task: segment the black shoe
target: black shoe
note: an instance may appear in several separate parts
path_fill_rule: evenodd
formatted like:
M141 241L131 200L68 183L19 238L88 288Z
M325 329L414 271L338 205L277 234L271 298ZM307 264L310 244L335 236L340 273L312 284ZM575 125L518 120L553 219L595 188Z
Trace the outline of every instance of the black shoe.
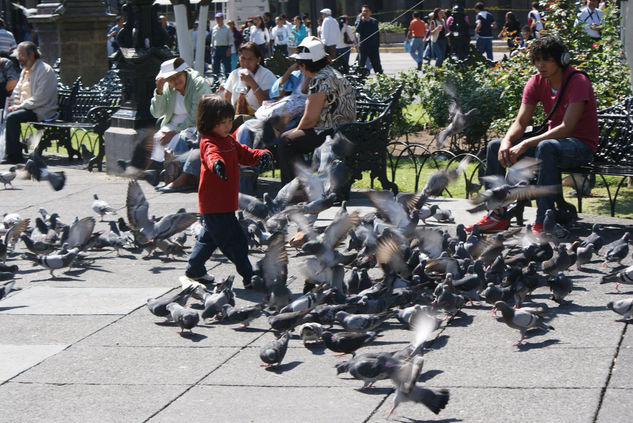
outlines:
M25 159L24 158L20 156L21 157L8 157L0 162L0 164L20 164L25 163Z
M417 65L417 69L418 71L422 69L422 62L418 62Z

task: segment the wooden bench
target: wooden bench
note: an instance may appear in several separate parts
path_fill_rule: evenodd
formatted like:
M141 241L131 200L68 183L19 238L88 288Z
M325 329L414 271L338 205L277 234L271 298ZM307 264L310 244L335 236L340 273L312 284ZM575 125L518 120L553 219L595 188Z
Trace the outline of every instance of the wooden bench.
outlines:
M88 163L88 170L92 170L95 165L102 171L102 164L105 153L104 144L104 134L110 124L111 116L117 111L122 95L121 84L116 70L109 70L104 77L94 85L89 87L83 87L80 76L69 88L58 83L58 103L59 109L56 117L47 121L29 122L28 125L35 130L44 130L42 137L37 147L39 153L51 145L52 140L56 140L58 145L66 148L70 161L75 157L81 160L81 153L79 149L90 132L96 133L98 152ZM79 129L84 131L76 150L72 144L72 129ZM94 145L91 153L95 153Z
M370 171L371 185L373 189L374 179L378 179L384 189L392 190L395 194L399 191L396 184L387 179L387 146L390 140L390 132L394 113L403 88L399 87L393 94L389 96L389 100L380 100L372 99L366 95L361 96L356 102L357 121L344 123L335 130L349 139L354 145L353 151L346 159L346 164L351 173L349 182L345 191L349 196L349 191L354 181L362 178L362 171Z
M628 178L633 176L633 97L627 97L622 104L613 106L598 112L599 134L599 145L592 162L575 169L562 169L562 173L577 173L585 175L592 173L600 176L607 190L611 216L615 216L615 208L618 195L622 187ZM582 194L584 186L577 186L577 180L572 177L575 187L578 206L578 211L582 213ZM613 194L605 176L621 177Z

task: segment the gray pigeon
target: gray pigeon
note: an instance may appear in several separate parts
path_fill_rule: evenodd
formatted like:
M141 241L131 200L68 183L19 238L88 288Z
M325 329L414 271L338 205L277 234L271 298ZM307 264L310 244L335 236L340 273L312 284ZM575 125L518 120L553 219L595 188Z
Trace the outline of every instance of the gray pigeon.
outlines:
M478 109L474 108L465 113L463 112L459 103L453 98L449 104L449 117L452 116L450 124L438 134L436 141L437 149L441 151L447 139L464 131L472 122L472 118L480 113Z
M63 254L57 254L45 256L36 255L31 253L25 253L23 257L41 265L49 270L52 277L57 278L53 271L68 267L70 268L75 260L78 256L79 250L78 248L74 248Z
M386 366L386 362L391 358L391 354L387 353L363 353L354 355L350 360L336 365L337 370L337 374L347 371L355 378L364 382L362 386L358 390L360 391L371 388L376 381L388 379L390 374L389 370Z
M633 298L611 301L607 304L607 308L623 316L623 318L615 321L624 322L631 322L633 319Z
M323 326L319 323L315 322L308 322L301 325L296 329L303 341L304 345L309 342L321 342L321 336L324 330Z
M186 308L175 302L169 303L166 307L170 314L171 319L179 325L181 330L180 333L182 334L185 329L189 329L191 333L194 327L199 323L200 317L197 311L187 308Z
M601 284L609 283L612 282L616 282L616 291L619 291L619 284L633 285L633 266L630 266L619 272L614 272L603 276L601 280Z
M290 335L288 331L284 331L280 337L269 342L260 349L259 355L261 360L265 363L263 366L267 367L280 365L287 351Z
M146 304L151 313L159 317L166 317L169 315L169 311L166 306L171 303L177 303L181 305L185 305L190 295L194 292L195 288L193 285L191 285L184 289L180 292L170 297L164 298L148 299Z
M229 304L225 304L222 308L222 315L221 322L240 323L242 328L248 327L251 321L252 321L263 314L264 303L239 307L234 307Z
M600 226L597 223L592 226L592 230L591 234L586 237L581 243L580 247L585 247L590 243L594 245L595 251L597 254L603 246L605 242L601 235L597 232L600 230Z
M201 315L203 319L211 318L215 318L217 314L222 311L222 307L226 304L233 306L235 306L234 294L231 289L225 289L218 293L205 293L204 298L204 309Z
M11 281L5 284L1 285L0 286L0 300L4 298L12 291L15 284L15 281Z
M594 244L590 243L588 245L583 247L582 244L577 248L576 253L577 256L576 261L576 268L579 270L583 270L583 266L591 261L592 256L595 251Z
M442 193L452 181L456 180L459 175L463 174L470 160L470 156L467 156L463 159L462 159L456 168L451 170L436 170L430 175L422 191L423 195L427 198L430 196L440 196Z
M377 314L353 314L342 311L338 311L335 316L336 321L347 331L354 332L365 332L373 330L377 328L388 319L394 316L395 312L389 311Z
M605 254L605 260L602 265L606 265L609 262L617 262L619 265L623 259L628 255L629 251L629 244L630 232L625 232L622 237L606 246L607 250Z
M117 214L116 210L109 205L106 201L100 200L97 194L93 194L94 201L91 206L94 212L100 216L100 220L103 221L104 215L115 215Z
M421 403L435 414L439 414L440 411L445 408L450 398L449 389L438 389L426 388L417 383L420 376L423 364L423 358L418 356L411 361L407 362L403 362L393 358L386 363L391 379L396 387L396 391L392 407L388 413L387 418L391 416L397 407L402 402L412 402Z
M565 302L564 298L572 292L573 287L573 283L571 279L565 276L563 272L559 272L556 277L552 280L548 282L549 287L552 292L552 300L560 304L566 303Z
M526 333L529 329L536 328L546 331L555 329L544 322L542 315L549 313L548 310L541 308L526 308L514 309L502 300L495 303L495 307L497 310L501 310L504 323L510 327L519 330L521 334L521 337L518 342L513 345L516 346L520 345L526 337Z
M0 173L0 183L4 184L4 189L6 189L7 185L10 185L12 189L14 187L13 186L11 182L15 179L16 175L16 166L11 166L8 171Z

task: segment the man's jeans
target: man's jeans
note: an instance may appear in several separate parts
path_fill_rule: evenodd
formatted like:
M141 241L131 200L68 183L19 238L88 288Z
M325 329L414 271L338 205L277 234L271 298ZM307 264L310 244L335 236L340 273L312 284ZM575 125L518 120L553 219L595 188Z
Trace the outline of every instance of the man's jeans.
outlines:
M201 214L202 228L193 248L187 266L186 275L193 278L202 276L206 274L205 264L218 247L231 262L234 263L238 272L243 278L245 284L249 285L253 271L248 256L248 240L237 219L234 212L224 213Z
M476 47L480 53L485 54L489 60L493 60L493 42L492 38L485 38L479 37L476 41Z
M224 64L224 75L228 75L231 71L231 55L227 56L227 51L231 46L216 46L213 51L213 55L212 72L217 75L221 75L221 64Z
M411 42L410 51L411 56L418 64L422 62L423 58L424 46L424 42L422 37L413 37Z
M527 150L519 159L526 156L534 157L541 160L541 165L537 175L537 185L541 186L558 185L562 182L559 169L571 169L585 164L593 159L593 152L586 144L576 138L571 137L563 139L550 139L541 141L538 145ZM498 154L501 140L497 139L490 142L487 147L486 162L486 175L504 175L505 170L498 161ZM545 196L536 198L537 208L536 223L542 223L547 209L554 209L555 196Z
M6 130L5 134L6 144L6 158L14 160L21 159L22 155L21 151L20 136L22 122L38 121L37 116L33 111L25 109L19 109L6 115Z

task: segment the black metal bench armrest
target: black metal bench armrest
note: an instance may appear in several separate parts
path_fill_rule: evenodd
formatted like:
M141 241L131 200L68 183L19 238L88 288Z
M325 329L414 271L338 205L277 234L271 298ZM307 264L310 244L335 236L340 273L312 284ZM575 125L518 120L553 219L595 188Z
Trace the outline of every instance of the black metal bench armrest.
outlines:
M96 106L89 110L86 117L87 121L95 124L94 131L99 134L103 134L107 129L110 123L111 118L114 113L118 110L119 106Z

